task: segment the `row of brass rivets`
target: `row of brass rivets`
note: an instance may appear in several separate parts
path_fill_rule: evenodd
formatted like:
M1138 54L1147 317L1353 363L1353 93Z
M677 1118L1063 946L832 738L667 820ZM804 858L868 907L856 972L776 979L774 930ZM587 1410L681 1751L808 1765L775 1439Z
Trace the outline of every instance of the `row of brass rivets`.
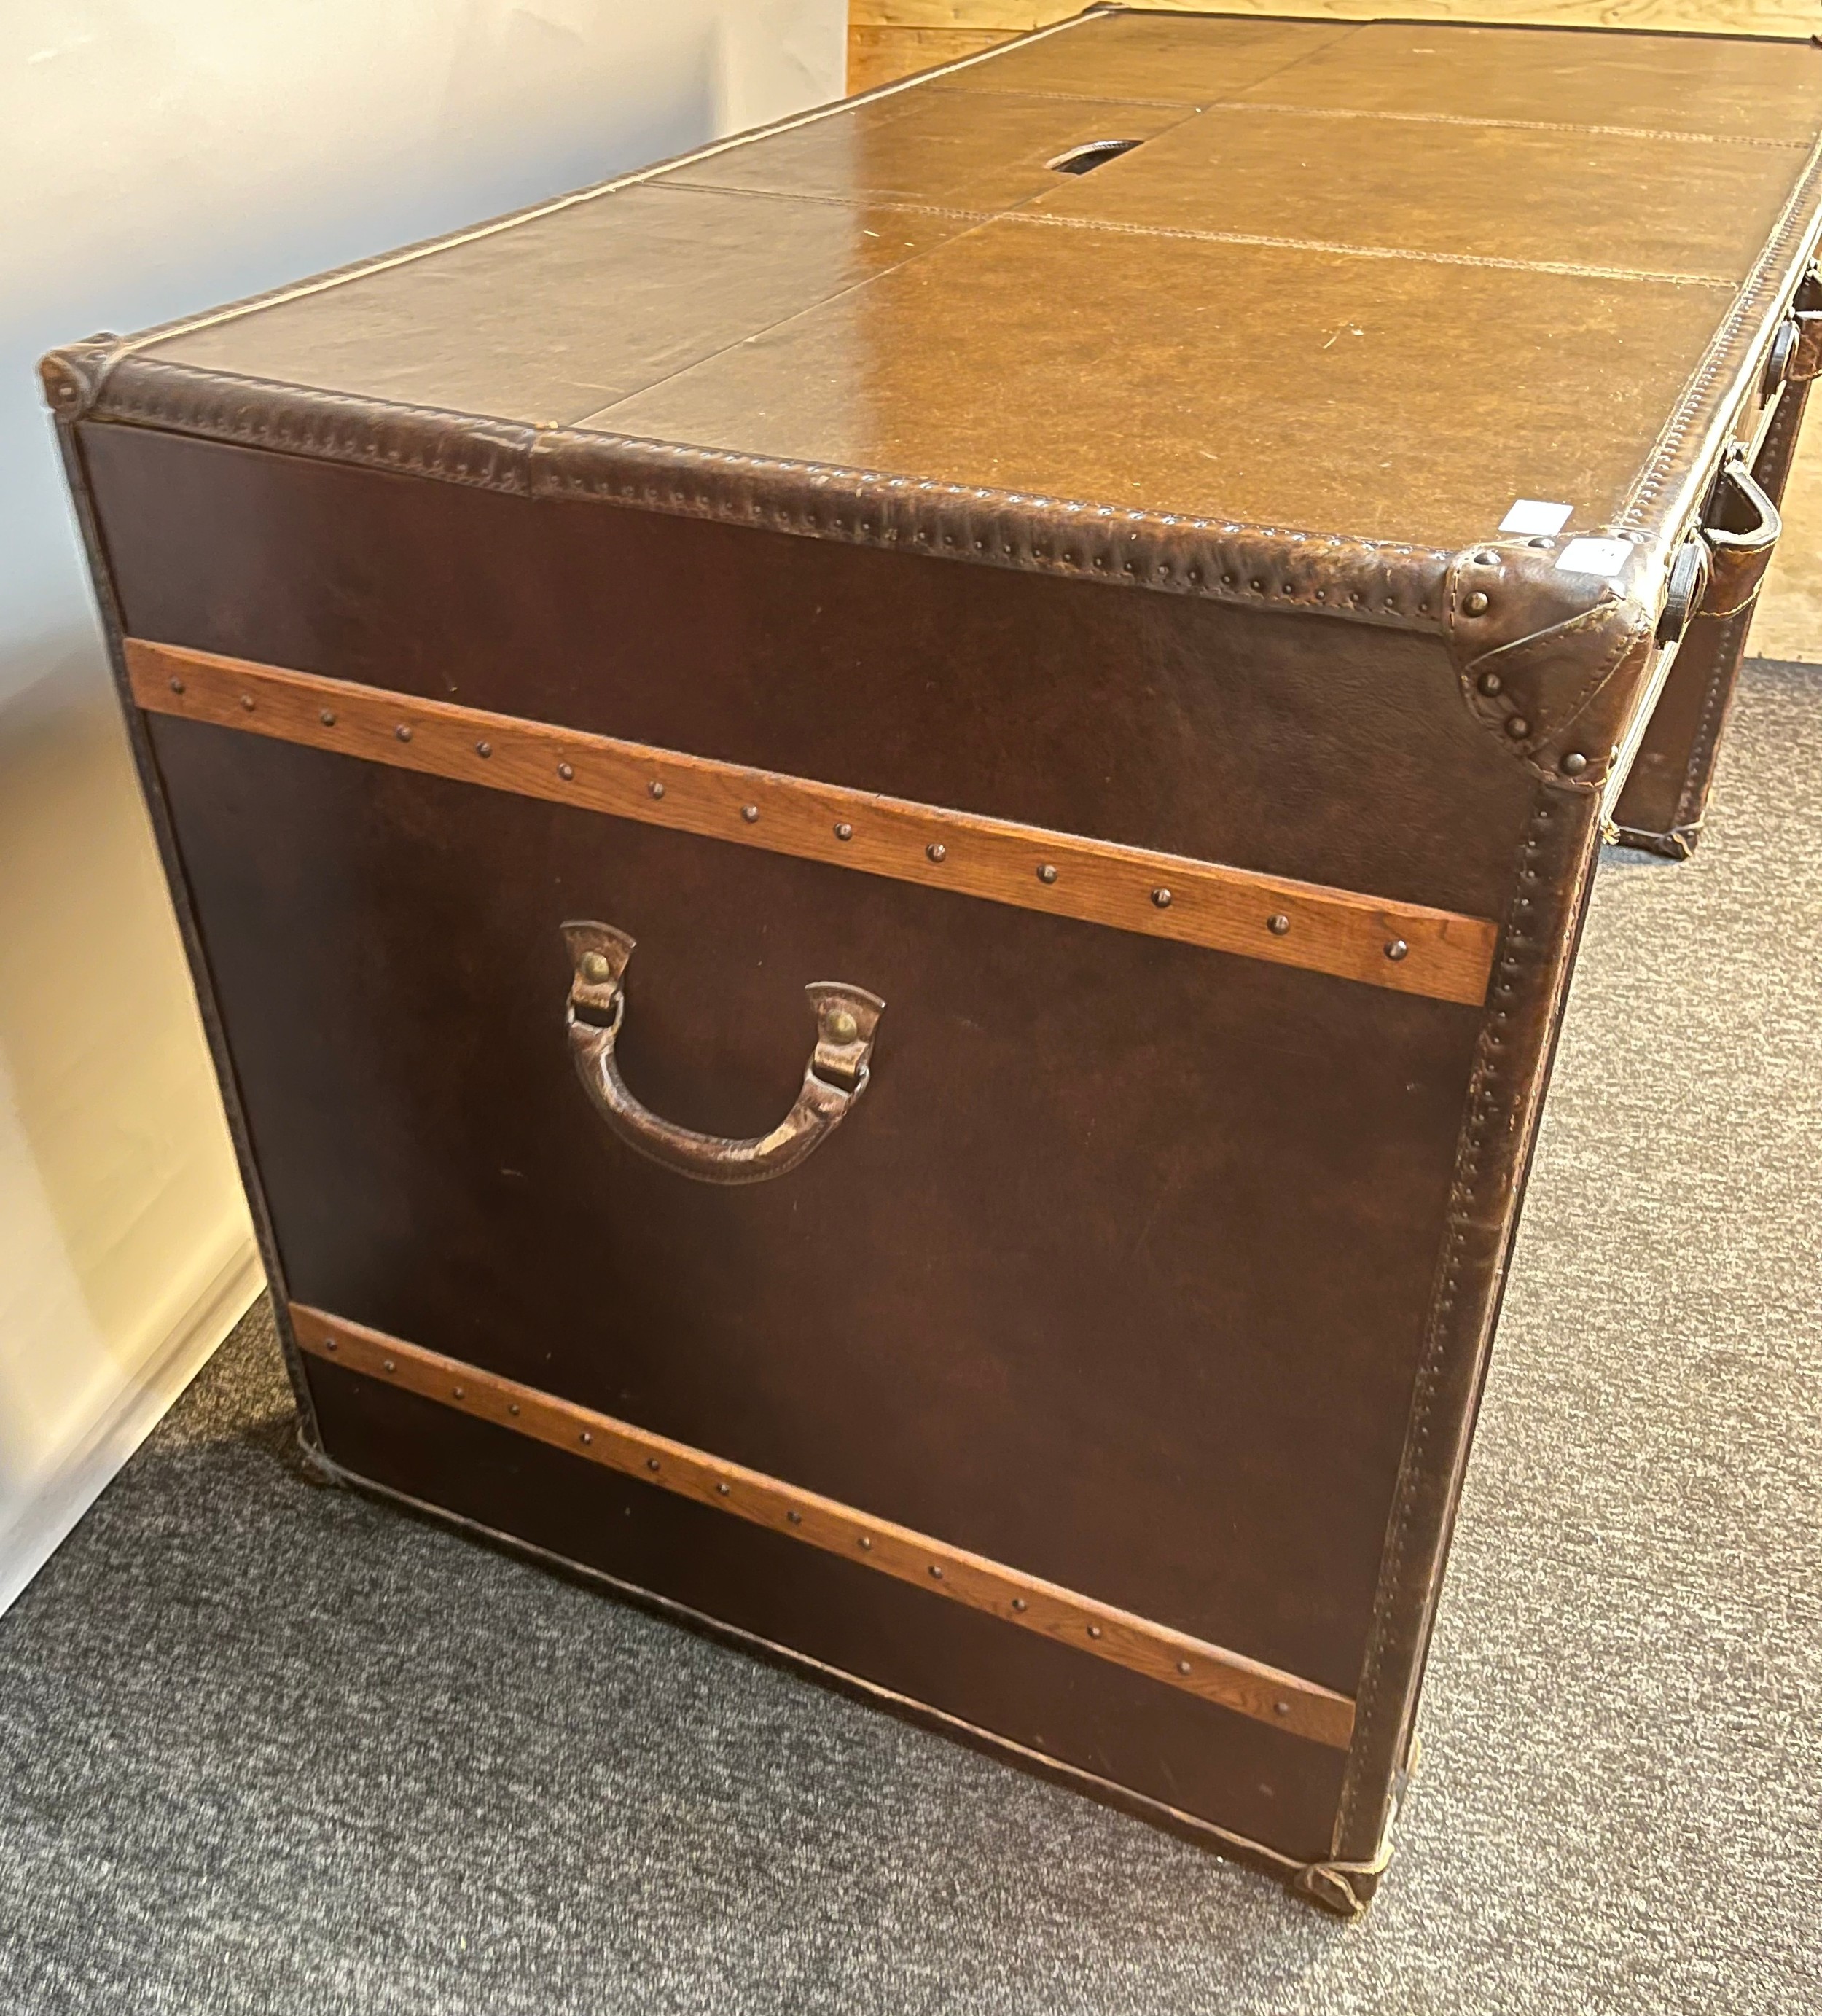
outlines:
M1266 927L1273 935L1284 936L1291 930L1291 917L1280 911L1266 918ZM1384 945L1385 956L1395 963L1407 957L1410 947L1404 939L1395 938ZM1053 863L1042 862L1035 869L1038 879L1047 887L1059 880L1060 871ZM1150 891L1150 902L1159 909L1169 908L1174 898L1168 887L1159 887ZM926 845L926 858L938 866L947 859L947 847L938 841ZM757 823L761 815L760 807L750 802L740 807L740 818L748 824ZM844 842L852 840L855 830L850 822L840 821L833 828L836 837ZM1575 754L1564 760L1563 768L1574 775L1586 767L1586 758ZM647 783L648 794L655 801L665 797L666 785L655 778ZM557 763L557 774L564 782L574 781L574 769L567 761ZM394 731L398 740L409 743L413 735L410 724L399 723ZM492 756L492 744L484 739L475 744L476 753L484 759ZM1514 718L1507 722L1508 730L1517 735L1529 732L1529 724ZM324 726L336 726L337 717L332 710L323 709L319 717ZM243 694L239 702L244 710L253 711L257 705L252 696ZM185 681L175 675L169 682L173 692L184 692ZM1489 675L1482 682L1489 690L1497 690L1497 675Z
M1010 1599L1010 1607L1014 1613L1023 1614L1028 1609L1027 1599L1016 1595ZM1176 1662L1179 1674L1187 1677L1194 1672L1193 1661L1184 1657ZM1280 1698L1273 1703L1273 1712L1280 1717L1290 1715L1292 1704ZM929 1576L939 1582L945 1579L944 1569L939 1563L927 1564ZM1092 1622L1085 1627L1088 1638L1098 1641L1103 1637L1103 1628ZM872 1536L863 1533L857 1535L857 1544L862 1551L872 1551ZM787 1508L787 1521L794 1525L801 1525L801 1513L794 1508ZM324 1349L332 1353L337 1350L337 1340L331 1336L323 1339ZM729 1496L732 1486L722 1480L715 1485L718 1495ZM592 1445L592 1432L585 1429L580 1432L579 1440L583 1445ZM646 1467L655 1473L661 1469L660 1458L647 1456ZM396 1362L389 1357L382 1360L385 1373L396 1373ZM459 1401L465 1398L465 1389L459 1384L452 1387L452 1396ZM509 1402L508 1413L516 1417L521 1412L518 1402Z

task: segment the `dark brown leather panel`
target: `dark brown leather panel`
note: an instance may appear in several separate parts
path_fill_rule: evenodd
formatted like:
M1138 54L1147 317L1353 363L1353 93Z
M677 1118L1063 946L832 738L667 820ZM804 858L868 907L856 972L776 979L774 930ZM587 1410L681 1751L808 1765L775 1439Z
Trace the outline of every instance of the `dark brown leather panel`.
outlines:
M152 727L293 1294L299 1300L535 1385L1350 1692L1364 1640L1478 1019L1471 1011L913 888L162 717ZM885 998L869 1089L848 1122L789 1178L744 1190L693 1184L636 1156L607 1132L575 1078L563 1024L571 969L559 926L576 915L608 920L638 939L619 1053L633 1092L668 1121L718 1135L762 1134L791 1104L809 1044L805 983L837 977Z
M1344 1759L1340 1752L1298 1740L768 1532L535 1445L427 1402L313 1363L310 1373L330 1456L356 1474L686 1604L707 1616L749 1632L1255 1840L1298 1861L1326 1854Z
M1599 798L1592 792L1549 779L1540 782L1514 864L1514 883L1488 1014L1481 1028L1412 1408L1395 1509L1387 1529L1379 1600L1358 1690L1356 1730L1334 1847L1344 1862L1368 1863L1380 1852L1398 1776L1412 1760L1417 1705L1510 1260L1599 848Z
M1614 812L1614 823L1625 843L1676 859L1688 858L1698 839L1719 747L1748 638L1755 601L1732 615L1698 614L1683 639ZM1754 465L1754 477L1775 502L1782 499L1799 437L1811 381L1801 380L1784 388Z
M1743 281L1776 221L1803 160L1803 151L1690 136L1589 131L1568 144L1561 130L1492 124L1448 130L1446 176L1439 175L1438 128L1421 121L1334 119L1320 113L1240 106L1206 110L1082 178L1055 178L1035 207L1046 213L1172 230L1254 235L1364 247L1387 247L1485 261L1512 260L1705 278L1719 283Z
M1805 41L1676 34L1594 34L1586 30L1389 21L1366 24L1239 94L1253 102L1397 113L1446 123L1454 117L1536 122L1557 128L1607 127L1747 138L1762 143L1813 146L1822 121L1822 50ZM1629 190L1613 191L1615 236L1626 232Z
M113 427L90 427L88 450L133 634L587 729L670 748L1478 915L1496 915L1532 783L1524 763L1476 721L1440 640L1311 616L1266 614L593 505L528 500Z
M788 459L1263 524L1311 527L1448 548L1490 535L1520 496L1569 502L1582 525L1601 526L1624 504L1646 448L1730 305L1726 290L1338 253L1037 221L1017 214L981 226L912 264L588 418L587 426ZM1186 348L1184 301L1202 302Z
M683 165L661 183L822 198L852 203L882 200L957 207L988 213L1016 205L1064 180L1049 164L1082 144L1111 138L1144 139L1184 118L1183 106L1001 92L985 106L964 94L911 90L881 99L868 99L776 135Z
M568 423L837 293L967 228L967 219L756 198L738 193L647 184L580 202L371 272L359 279L211 323L150 346L147 355L251 377L334 391L358 385L385 401L542 424ZM460 330L459 343L431 336Z

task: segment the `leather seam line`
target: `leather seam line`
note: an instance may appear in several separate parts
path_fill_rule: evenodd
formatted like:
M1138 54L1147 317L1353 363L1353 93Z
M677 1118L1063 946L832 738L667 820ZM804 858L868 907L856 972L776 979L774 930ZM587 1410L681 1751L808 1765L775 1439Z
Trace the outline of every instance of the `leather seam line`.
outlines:
M1373 121L1634 139L1656 142L1677 142L1764 150L1803 152L1813 143L1805 139L1776 140L1758 135L1734 135L1579 122L1532 121L1469 115L1352 108L1305 107L1249 99L1213 101L1205 110L1255 111L1316 119Z
M1020 222L1050 228L1103 232L1145 238L1313 252L1322 255L1388 260L1659 285L1733 290L1740 283L1727 276L1357 243L1291 236L1140 224L1114 218L1045 212L1027 207L1049 192L996 211L981 211L900 197L845 196L798 191L724 189L715 184L679 181L669 185L704 193L751 196L762 200L814 203L853 211L884 210L897 213L949 218L975 225ZM838 300L913 263L906 259L826 299ZM786 323L815 314L826 304L820 301L782 320ZM647 387L597 411L605 414L642 396ZM950 238L913 257L925 257L956 242Z

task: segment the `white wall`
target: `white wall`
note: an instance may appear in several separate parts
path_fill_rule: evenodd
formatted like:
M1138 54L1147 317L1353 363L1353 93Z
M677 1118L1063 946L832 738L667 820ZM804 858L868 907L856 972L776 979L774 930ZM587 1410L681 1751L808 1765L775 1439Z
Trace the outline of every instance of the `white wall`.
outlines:
M128 331L497 213L841 94L844 77L844 0L8 0L0 9L0 1609L10 1601L257 1291L260 1273L181 955L117 715L33 364L45 349L103 329Z

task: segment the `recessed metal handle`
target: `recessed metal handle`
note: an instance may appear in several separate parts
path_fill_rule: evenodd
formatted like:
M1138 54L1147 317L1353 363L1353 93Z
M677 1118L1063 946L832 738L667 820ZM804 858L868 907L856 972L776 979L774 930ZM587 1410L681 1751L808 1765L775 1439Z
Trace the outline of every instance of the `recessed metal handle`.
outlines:
M614 1047L626 1006L623 977L636 941L623 931L595 921L574 921L562 926L574 970L567 1017L570 1047L578 1075L593 1104L615 1133L632 1148L670 1169L700 1181L728 1185L754 1183L783 1175L803 1162L842 1121L866 1087L875 1028L885 1003L873 993L844 983L815 982L805 987L816 1021L816 1038L797 1100L782 1121L765 1135L745 1139L715 1136L679 1126L653 1113L631 1093L620 1072Z

